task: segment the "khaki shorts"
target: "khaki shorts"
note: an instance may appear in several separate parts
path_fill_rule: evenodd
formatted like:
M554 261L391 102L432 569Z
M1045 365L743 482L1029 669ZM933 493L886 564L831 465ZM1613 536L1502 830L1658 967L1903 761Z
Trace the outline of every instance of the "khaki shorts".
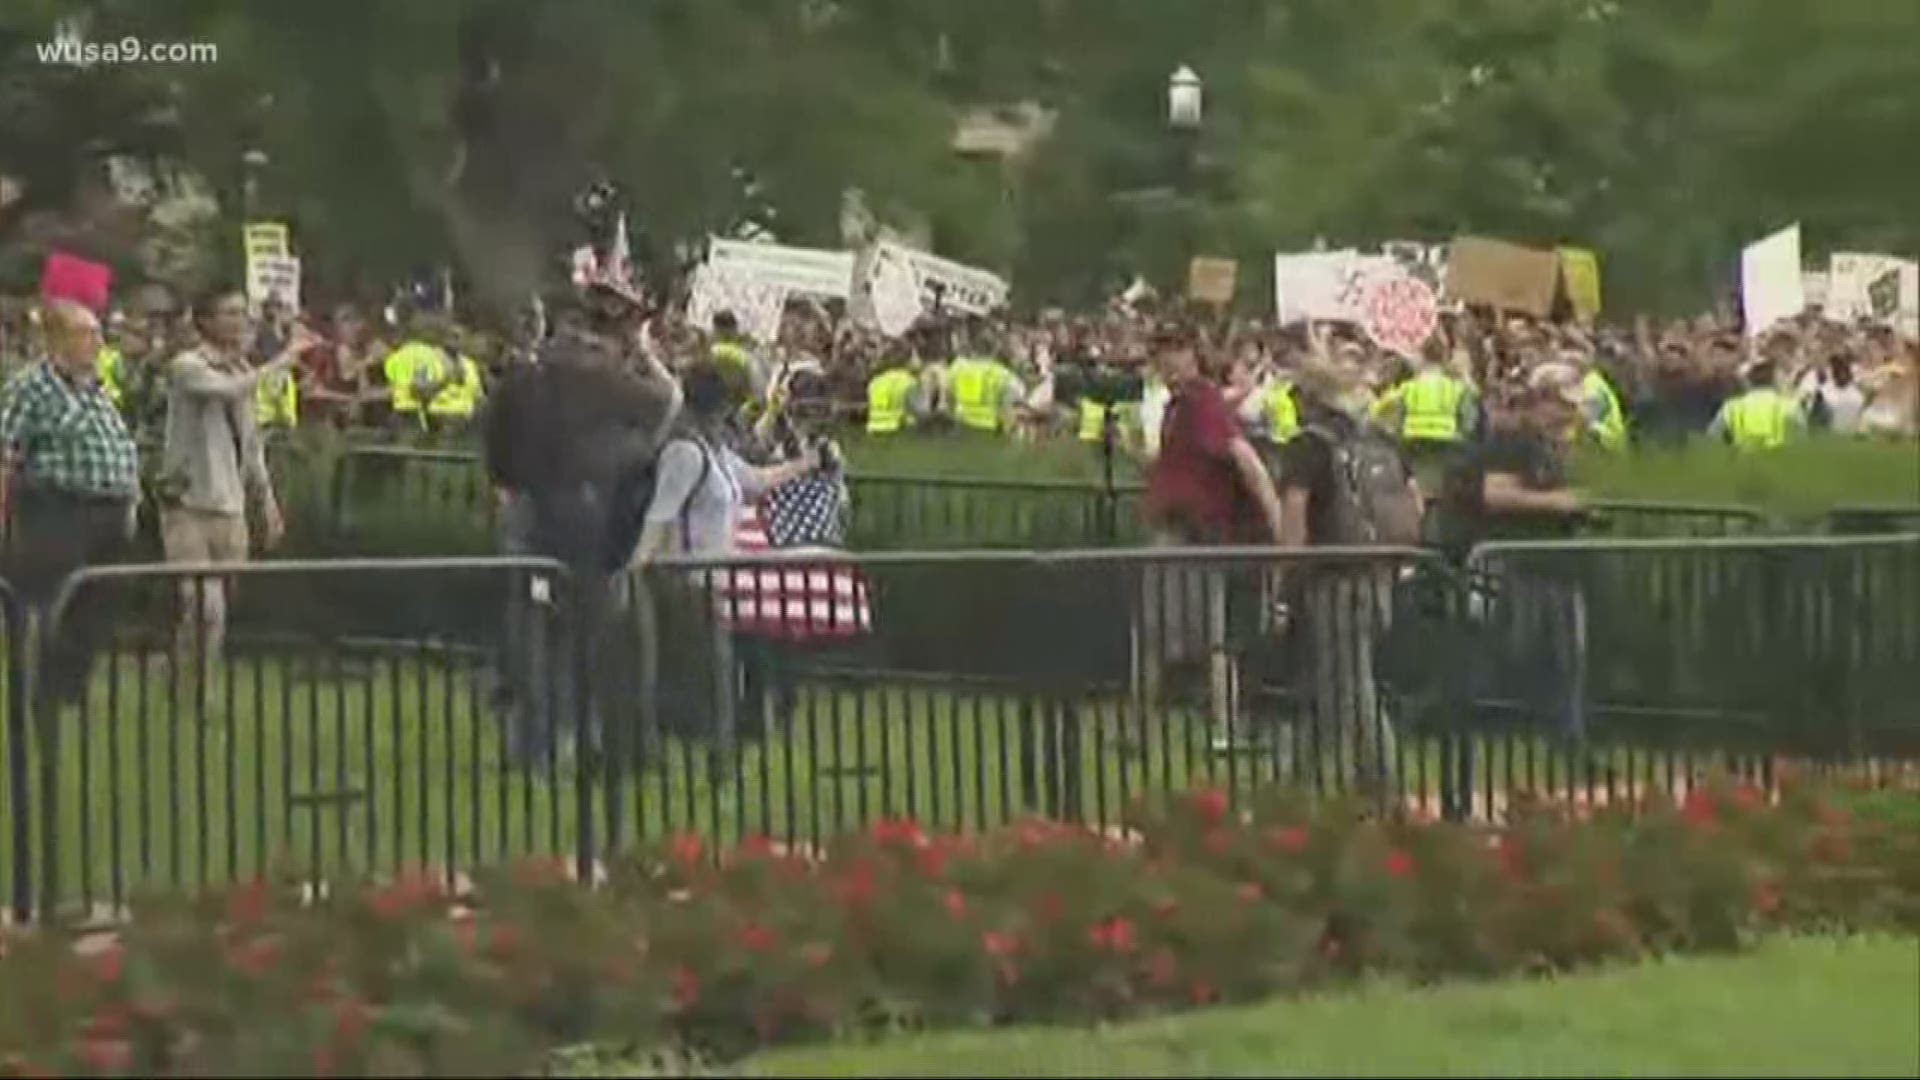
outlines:
M167 561L178 563L235 563L247 561L249 554L249 536L246 516L174 507L162 513L162 538Z

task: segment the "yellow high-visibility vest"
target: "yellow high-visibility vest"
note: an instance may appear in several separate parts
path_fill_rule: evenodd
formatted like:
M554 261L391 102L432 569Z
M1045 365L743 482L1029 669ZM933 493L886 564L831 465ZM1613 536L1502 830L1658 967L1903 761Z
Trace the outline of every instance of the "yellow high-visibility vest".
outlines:
M103 345L96 356L96 372L100 388L116 408L121 407L123 403L124 385L124 358L117 348Z
M1266 410L1270 427L1270 436L1276 444L1286 444L1298 435L1301 428L1297 404L1289 381L1276 381L1267 391Z
M889 435L899 433L908 423L908 403L918 381L914 374L903 368L892 368L873 377L867 386L868 410L867 433L874 435Z
M411 415L424 418L419 398L416 383L440 381L446 373L446 357L440 349L425 342L414 340L404 344L388 356L383 365L384 374L391 391L392 410L396 416Z
M1790 437L1792 411L1795 407L1792 400L1777 390L1770 388L1755 388L1725 405L1726 428L1733 446L1740 450L1771 450L1783 446Z
M1084 394L1080 399L1078 437L1082 442L1099 443L1103 441L1107 415L1107 407L1104 403Z
M1456 442L1460 440L1459 408L1468 391L1464 383L1448 373L1430 370L1418 374L1402 388L1400 395L1404 410L1401 437L1407 441Z
M471 419L477 411L484 395L482 380L477 363L468 357L462 356L459 362L460 377L450 382L440 390L428 405L428 412L434 416L453 419Z
M989 433L997 432L1001 425L1001 400L1007 376L1005 369L996 361L971 358L955 359L951 372L956 420L966 428Z
M1623 407L1617 394L1605 376L1597 370L1589 370L1583 379L1582 390L1587 397L1602 396L1606 402L1606 412L1594 429L1596 440L1603 449L1614 453L1627 449L1629 434Z
M746 348L736 342L723 340L713 343L710 353L711 359L718 365L738 367L743 373L750 373L752 369L752 357Z
M261 379L256 385L255 404L256 422L262 427L295 427L298 423L298 392L297 379L292 372L283 372L273 377Z

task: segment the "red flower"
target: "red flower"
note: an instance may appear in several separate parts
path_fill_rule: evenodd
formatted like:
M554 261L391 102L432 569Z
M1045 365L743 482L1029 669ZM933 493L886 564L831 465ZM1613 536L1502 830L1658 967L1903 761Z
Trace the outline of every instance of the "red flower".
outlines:
M943 897L943 904L951 918L956 921L964 921L968 914L968 903L965 895L958 890L948 890Z
M1684 819L1692 826L1703 829L1716 825L1718 818L1718 809L1712 793L1704 788L1695 788L1688 793L1682 805L1681 813Z
M1156 988L1165 988L1173 985L1178 977L1178 966L1176 956L1170 948L1160 947L1154 951L1149 963L1148 972L1148 982Z
M761 859L770 857L774 851L773 840L764 834L755 833L744 838L738 846L739 853L744 857L750 859Z
M1189 996L1194 1005L1206 1005L1216 1000L1218 996L1217 992L1210 982L1203 979L1194 979L1189 986Z
M704 859L706 852L705 843L699 835L692 833L676 833L669 842L670 857L685 869L691 869Z
M131 1044L125 1039L87 1040L82 1042L79 1048L80 1056L91 1071L97 1074L122 1075L131 1071L133 1055Z
M111 942L92 959L92 972L96 980L103 985L108 986L116 985L121 981L124 971L124 950L118 942Z
M1241 903L1250 905L1260 903L1264 898L1264 889L1258 882L1243 882L1236 888L1236 896Z
M1003 960L1016 956L1020 948L1020 942L1016 935L999 931L984 931L981 940L983 951L989 956L998 960Z
M280 950L278 942L269 937L246 942L229 950L226 959L230 968L251 979L262 979L275 967L279 958Z
M334 1011L334 1038L336 1045L346 1049L357 1046L371 1024L372 1011L367 1004L356 999L347 998L337 1004Z
M778 944L778 936L774 930L757 923L750 922L741 927L736 934L736 941L747 951L758 954L771 952Z
M1095 951L1123 955L1131 954L1137 947L1137 938L1134 924L1122 917L1116 917L1091 927L1087 934L1089 943Z
M1395 849L1389 852L1385 862L1385 871L1391 877L1404 880L1412 878L1416 871L1416 864L1414 859L1411 855L1400 849Z
M1232 845L1232 835L1224 829L1218 828L1212 828L1205 833L1202 839L1203 848L1210 855L1217 857L1228 855Z
M924 831L916 821L906 818L876 820L869 832L873 840L881 846L920 847L926 845L926 837Z
M494 925L490 929L487 946L489 956L496 960L505 960L520 952L521 934L515 926L503 923Z
M1310 830L1302 825L1269 828L1265 835L1266 843L1271 851L1292 855L1298 855L1306 850L1311 840Z
M834 883L832 890L836 899L841 905L851 908L861 908L871 904L876 892L875 870L870 864L862 861L853 864L844 876Z
M701 982L697 974L689 967L682 965L675 968L671 977L671 993L674 1004L681 1012L690 1009L696 1005L700 998Z
M1190 798L1190 804L1202 821L1210 825L1218 824L1223 821L1229 812L1230 802L1226 792L1213 788L1205 788L1193 792Z
M803 947L800 954L803 961L808 968L817 969L825 967L830 961L833 955L832 945L822 942L813 942Z
M264 879L257 879L230 889L227 898L227 912L229 920L243 927L255 925L264 918L271 899L271 886Z
M923 877L933 880L939 880L944 877L949 856L948 850L939 845L926 846L917 853L917 867Z
M122 1039L127 1033L128 1015L118 1007L107 1006L94 1013L85 1024L82 1034L84 1038L90 1041L106 1041Z
M1733 793L1733 801L1742 810L1751 812L1762 807L1764 799L1758 788L1751 784L1743 783L1736 787Z

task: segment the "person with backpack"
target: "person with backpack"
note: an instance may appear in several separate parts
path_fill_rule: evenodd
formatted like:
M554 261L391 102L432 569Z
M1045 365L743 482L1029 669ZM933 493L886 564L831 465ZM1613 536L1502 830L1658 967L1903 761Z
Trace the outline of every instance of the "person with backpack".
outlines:
M809 445L791 459L759 468L749 463L729 443L728 428L748 398L748 386L736 371L704 359L688 365L681 375L685 408L654 462L632 568L641 571L660 558L723 559L734 554L737 523L745 507L774 488L813 473L821 464L817 450ZM735 613L728 610L730 568L669 575L644 575L636 602L643 653L643 698L655 707L646 711L677 734L712 738L720 760L728 760L737 735L736 660L730 628ZM642 750L649 749L660 732L644 730Z
M1420 543L1425 500L1413 471L1396 443L1365 420L1366 403L1357 371L1315 357L1303 363L1293 379L1302 422L1299 433L1283 450L1281 465L1282 547L1293 549L1333 546L1406 547ZM1375 677L1374 644L1387 629L1399 566L1367 557L1351 563L1310 563L1281 570L1282 605L1275 617L1300 648L1310 717L1308 756L1323 763L1329 752L1346 780L1373 794L1383 794L1394 772L1395 736Z

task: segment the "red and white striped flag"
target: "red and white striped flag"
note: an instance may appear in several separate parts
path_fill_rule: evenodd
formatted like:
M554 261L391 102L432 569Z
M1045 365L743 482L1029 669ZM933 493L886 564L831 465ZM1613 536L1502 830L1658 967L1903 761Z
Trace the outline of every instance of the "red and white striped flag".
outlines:
M720 583L724 622L736 632L796 642L855 638L872 632L872 618L867 584L857 565L844 564L727 571ZM735 528L735 546L743 556L770 551L813 552L829 557L838 553L822 546L776 549L769 540L758 505L746 505Z

